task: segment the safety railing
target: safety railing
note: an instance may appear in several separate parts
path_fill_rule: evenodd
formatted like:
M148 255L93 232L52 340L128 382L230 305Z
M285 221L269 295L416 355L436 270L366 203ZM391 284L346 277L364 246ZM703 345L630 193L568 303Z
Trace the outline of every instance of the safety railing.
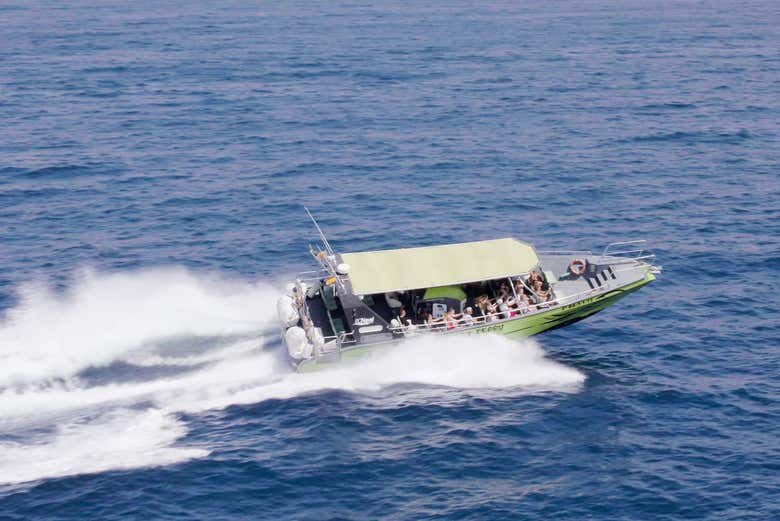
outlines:
M651 260L655 258L655 254L647 253L646 248L647 241L643 239L639 240L621 241L610 243L606 246L601 254L601 258L610 257L622 257L628 260ZM539 250L537 253L541 255L555 255L592 256L594 252L587 250Z
M314 282L318 282L324 278L330 277L330 273L327 270L323 269L313 270L301 272L297 275L296 280L300 282L304 282L309 283Z
M539 250L536 252L540 255L561 255L584 256L589 256L593 255L593 252L589 250Z
M356 342L353 332L343 332L338 335L333 335L321 338L322 345L315 345L314 354L314 358L321 356L341 351L343 346L353 344Z
M634 259L642 257L645 252L647 241L643 239L641 240L622 241L609 243L604 249L601 257L626 257Z
M452 326L442 319L432 324L419 324L392 326L388 329L396 335L411 336L418 334L437 333L435 334L462 332L490 325L495 325L545 312L607 292L609 288L605 286L586 290L575 294L567 295L533 305L524 309L516 307L479 316L474 316L472 321L464 320L462 314ZM339 335L332 335L321 338L321 344L315 347L313 357L318 357L341 351L345 347L356 343L353 332L343 332Z
M507 310L474 317L472 322L464 321L462 316L455 320L454 327L441 318L434 324L415 324L389 328L393 333L406 335L429 332L444 333L463 331L473 329L487 325L493 325L545 312L607 291L607 287L598 287L536 304L526 308L511 308Z

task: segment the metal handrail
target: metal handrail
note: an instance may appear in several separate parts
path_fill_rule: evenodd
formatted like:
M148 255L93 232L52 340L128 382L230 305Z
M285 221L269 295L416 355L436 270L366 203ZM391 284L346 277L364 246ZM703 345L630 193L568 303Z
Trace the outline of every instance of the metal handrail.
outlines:
M488 324L497 324L517 318L515 317L504 317L505 312L497 312L475 318L473 324L467 324L460 318L453 329L448 328L446 322L441 322L434 325L424 324L412 324L413 327L405 326L389 327L390 331L396 334L423 333L433 332L440 333L458 332L484 326ZM574 300L597 295L606 292L609 288L604 286L557 298L544 302L534 305L536 310L520 310L518 307L509 311L519 313L525 317L548 311L557 307L565 305ZM354 332L344 332L339 335L334 335L323 337L323 345L315 349L314 356L334 351L323 349L326 344L335 340L337 345L336 350L342 350L342 345L355 343Z
M493 324L514 319L514 317L503 318L504 312L498 312L474 318L474 324L464 325L462 318L458 320L455 328L448 329L446 322L440 322L432 326L425 324L413 324L415 333L419 331L453 332L461 331L488 324ZM607 292L610 288L606 285L590 289L577 293L560 297L534 305L537 309L531 310L510 309L510 312L519 313L523 316L530 316L571 303L573 301ZM633 266L614 270L618 273L635 269L637 261L652 268L652 264L643 262L637 258L625 260ZM410 330L408 325L389 329L394 332L399 333L406 333ZM645 258L655 258L655 255L646 255ZM488 317L494 319L488 322Z
M482 316L474 317L474 324L467 325L463 322L462 317L457 321L457 325L452 329L448 328L446 322L440 322L432 326L428 324L413 324L414 328L410 331L419 332L433 331L438 332L450 332L461 331L487 324L495 324L514 319L516 317L502 317L506 312L498 312ZM510 309L510 312L518 312L523 316L529 316L546 311L564 305L574 299L595 295L607 291L607 287L601 287L586 290L582 292L557 298L550 301L546 301L535 305L536 309L532 311L530 310ZM410 326L400 326L389 329L395 333L408 333L410 330ZM489 317L494 320L488 320Z
M296 280L300 282L310 282L315 281L319 282L323 278L330 275L328 271L324 269L318 270L313 270L301 272L296 276Z
M646 260L655 259L657 255L653 254L648 254L637 257L610 257L616 259L610 262L612 265L623 264L629 264L633 265L637 262L641 262Z
M543 255L551 255L549 254L558 255L579 255L588 256L593 255L593 252L589 250L538 250L537 253Z
M641 257L646 248L647 240L643 239L638 240L622 241L609 243L604 249L602 254L602 258L610 256L615 257L624 256L635 253L638 255L631 257L635 259ZM636 245L636 249L628 249L624 248L622 249L618 248L618 251L611 251L611 248L622 246L633 246Z

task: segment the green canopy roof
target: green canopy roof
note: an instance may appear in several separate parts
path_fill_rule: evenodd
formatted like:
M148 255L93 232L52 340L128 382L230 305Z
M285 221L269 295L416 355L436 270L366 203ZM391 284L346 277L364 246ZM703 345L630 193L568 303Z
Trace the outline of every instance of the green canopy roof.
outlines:
M508 277L529 272L539 263L533 246L511 238L493 240L426 247L342 254L342 260L350 266L349 277L354 293L361 295L453 285Z

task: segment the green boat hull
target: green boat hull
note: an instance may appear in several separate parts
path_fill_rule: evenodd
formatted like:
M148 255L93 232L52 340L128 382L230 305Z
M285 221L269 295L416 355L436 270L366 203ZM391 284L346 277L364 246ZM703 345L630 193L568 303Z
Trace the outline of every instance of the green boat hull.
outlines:
M605 309L627 295L655 280L655 276L648 271L644 279L622 287L569 304L532 314L489 324L460 332L454 334L499 334L511 337L527 337L571 324ZM372 344L342 350L339 363L347 363L362 358L370 353L395 345L402 339L398 341ZM338 363L330 361L325 362L314 359L304 361L297 366L298 372L309 372L335 367Z

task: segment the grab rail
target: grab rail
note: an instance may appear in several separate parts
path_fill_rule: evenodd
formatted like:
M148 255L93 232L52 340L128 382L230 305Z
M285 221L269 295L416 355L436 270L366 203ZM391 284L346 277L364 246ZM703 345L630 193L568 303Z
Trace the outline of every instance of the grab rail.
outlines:
M296 280L309 283L314 281L318 282L322 279L330 276L330 273L324 269L318 270L313 270L301 272L296 276Z
M415 333L432 331L441 333L462 331L486 324L495 324L514 319L514 316L504 317L507 312L498 312L473 318L474 324L466 324L461 317L454 328L449 329L446 322L442 321L432 325L426 324L412 324L412 326L400 326L388 328L393 332L398 334L411 332ZM598 287L600 288L589 289L576 294L568 295L533 305L537 309L532 310L528 309L522 310L518 308L509 309L509 313L515 313L524 316L529 316L549 310L570 303L571 301L605 292L607 291L607 287Z
M641 257L645 250L647 241L643 239L638 240L622 241L609 243L604 249L601 257L614 257L629 256L629 258L637 259Z
M570 255L585 256L589 256L593 255L592 251L588 250L538 250L537 253L541 255Z

